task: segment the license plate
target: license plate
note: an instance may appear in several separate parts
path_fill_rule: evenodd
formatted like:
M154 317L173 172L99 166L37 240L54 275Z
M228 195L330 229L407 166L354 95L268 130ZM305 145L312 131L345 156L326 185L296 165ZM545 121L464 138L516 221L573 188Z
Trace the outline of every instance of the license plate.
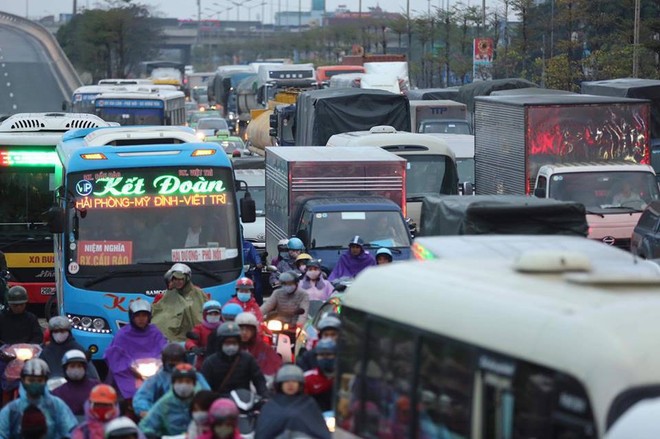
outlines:
M56 293L56 288L54 287L41 287L40 292L40 294L44 296L55 295Z

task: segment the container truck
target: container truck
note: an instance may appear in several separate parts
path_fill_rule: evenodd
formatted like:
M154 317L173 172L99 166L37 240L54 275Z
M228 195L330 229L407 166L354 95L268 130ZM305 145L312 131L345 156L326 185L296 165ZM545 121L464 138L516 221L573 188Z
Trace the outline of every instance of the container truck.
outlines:
M465 104L449 100L410 100L411 130L415 133L420 132L420 126L426 121L449 120L458 120L467 121L467 112Z
M658 188L653 170L648 164L650 156L649 141L649 102L644 100L576 94L572 95L538 95L477 97L475 101L475 186L477 194L507 194L514 195L533 194L539 197L581 202L586 206L590 238L601 240L608 244L628 248L632 231L645 205L658 197ZM630 190L638 195L639 202L621 202L621 193Z
M269 254L277 255L277 242L281 239L297 236L304 242L307 253L321 260L324 267L331 271L353 236L358 235L364 240L366 248L373 251L380 246L390 248L395 259L409 259L411 239L405 218L406 186L406 160L379 148L328 147L266 147L266 247Z

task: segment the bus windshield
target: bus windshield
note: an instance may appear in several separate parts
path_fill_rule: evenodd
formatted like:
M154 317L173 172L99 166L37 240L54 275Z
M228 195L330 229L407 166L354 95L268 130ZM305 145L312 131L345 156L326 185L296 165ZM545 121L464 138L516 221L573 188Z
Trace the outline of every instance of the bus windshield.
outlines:
M452 185L456 184L453 168L452 166L448 166L451 162L451 157L440 155L421 154L419 155L408 155L402 156L407 160L406 189L408 198L414 198L429 195L449 194L453 193L450 189Z
M240 268L241 258L232 174L230 169L217 167L192 168L188 167L160 167L156 168L137 168L82 172L68 175L67 192L75 195L75 209L70 210L66 235L69 243L67 247L69 265L67 271L69 281L74 285L82 283L87 289L93 289L93 279L110 271L122 272L145 269L137 266L155 266L145 270L165 272L174 262L183 262L207 273L215 273Z
M127 107L123 108L113 107L96 108L96 115L108 122L116 122L122 125L164 125L164 113L162 108L131 108Z

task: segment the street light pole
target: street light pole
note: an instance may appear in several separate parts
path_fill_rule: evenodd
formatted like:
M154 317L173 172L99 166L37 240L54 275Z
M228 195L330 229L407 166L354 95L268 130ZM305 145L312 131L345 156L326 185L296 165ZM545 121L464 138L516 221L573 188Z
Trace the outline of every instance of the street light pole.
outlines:
M633 61L632 78L638 78L639 62L639 45L640 23L640 0L635 0L634 19L634 34L633 57Z

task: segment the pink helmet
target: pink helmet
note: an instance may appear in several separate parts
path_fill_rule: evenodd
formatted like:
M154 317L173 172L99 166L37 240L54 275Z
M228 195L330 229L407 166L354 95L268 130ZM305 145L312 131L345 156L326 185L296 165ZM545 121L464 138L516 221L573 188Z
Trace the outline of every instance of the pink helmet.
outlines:
M239 411L236 405L232 400L225 398L220 398L215 401L210 407L208 411L208 421L210 425L230 419L237 419L239 415Z

